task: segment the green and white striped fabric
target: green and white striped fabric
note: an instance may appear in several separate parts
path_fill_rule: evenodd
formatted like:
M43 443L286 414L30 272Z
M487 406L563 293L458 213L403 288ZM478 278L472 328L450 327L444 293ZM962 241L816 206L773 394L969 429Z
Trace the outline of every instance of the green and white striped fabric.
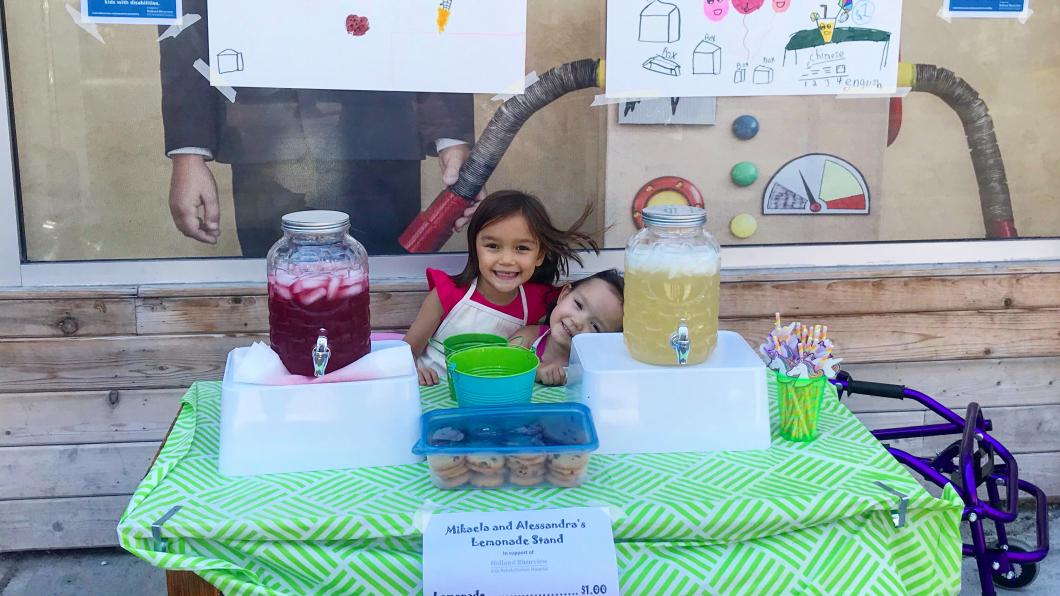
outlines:
M575 506L608 506L612 512L623 594L951 594L959 591L961 500L951 489L934 499L831 394L820 417L821 437L810 443L790 443L775 437L771 448L766 451L595 456L590 466L590 482L580 488L488 491L441 491L430 485L425 463L395 467L226 478L218 473L220 383L200 381L182 398L183 408L158 459L133 496L117 528L122 547L161 568L194 571L228 594L415 594L421 591L421 522L428 512L536 509ZM452 406L445 385L422 390L424 410ZM183 507L164 526L165 552L155 551L150 526L176 505ZM893 516L899 500L888 488L909 496L906 526L896 529ZM563 391L537 387L536 401L563 400Z

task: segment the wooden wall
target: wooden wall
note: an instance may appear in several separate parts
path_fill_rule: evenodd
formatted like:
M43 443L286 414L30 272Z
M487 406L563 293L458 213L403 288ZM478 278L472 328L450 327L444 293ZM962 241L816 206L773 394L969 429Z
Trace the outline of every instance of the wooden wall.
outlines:
M117 519L156 451L177 410L178 399L193 380L220 379L228 350L265 337L267 306L263 287L154 286L0 291L0 551L115 545ZM771 327L774 312L827 324L851 372L860 379L904 383L938 397L958 411L970 400L979 400L995 423L995 433L1019 458L1021 476L1060 496L1060 265L990 266L951 269L861 270L727 274L722 294L724 326L756 339ZM410 323L424 294L419 285L376 287L373 294L373 324L378 329L401 329ZM857 397L847 402L869 426L918 424L931 420L912 403ZM913 441L911 447L931 452L949 440Z

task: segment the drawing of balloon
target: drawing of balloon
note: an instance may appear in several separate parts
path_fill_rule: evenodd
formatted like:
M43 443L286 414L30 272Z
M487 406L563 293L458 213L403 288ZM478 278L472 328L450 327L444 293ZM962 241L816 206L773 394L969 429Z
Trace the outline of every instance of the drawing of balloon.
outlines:
M708 19L715 22L719 22L725 18L729 11L729 0L704 0L703 8L704 12Z
M790 6L792 0L772 0L771 4L775 12L780 13L786 12Z
M732 0L733 7L741 14L749 14L758 10L763 6L765 0Z

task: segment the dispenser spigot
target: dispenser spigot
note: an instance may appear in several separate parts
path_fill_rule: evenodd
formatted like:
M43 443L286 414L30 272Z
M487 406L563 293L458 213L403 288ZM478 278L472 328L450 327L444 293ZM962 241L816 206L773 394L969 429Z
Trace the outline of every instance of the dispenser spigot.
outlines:
M691 341L689 335L687 320L682 318L675 333L671 335L670 340L671 345L675 351L677 362L680 366L687 364L691 348Z
M321 328L315 345L312 351L312 355L314 366L314 377L320 377L325 374L326 368L331 355L331 351L328 345L327 333L325 328Z

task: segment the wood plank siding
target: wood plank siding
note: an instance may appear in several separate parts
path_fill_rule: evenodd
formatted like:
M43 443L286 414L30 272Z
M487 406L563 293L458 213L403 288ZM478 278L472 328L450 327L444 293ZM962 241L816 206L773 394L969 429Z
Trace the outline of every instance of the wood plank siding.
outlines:
M0 290L0 529L0 551L115 545L117 520L172 421L184 389L196 380L220 379L228 351L267 337L267 302L264 285L229 285L22 289ZM727 273L723 278L721 326L756 342L771 326L774 312L827 325L849 370L859 379L906 384L930 394L960 413L972 399L983 405L999 439L1018 456L1021 476L1060 497L1060 263L932 267ZM419 281L372 287L373 329L398 331L410 325L426 292ZM934 418L911 402L854 396L844 401L870 427L931 423ZM906 447L930 454L953 438L905 441Z

